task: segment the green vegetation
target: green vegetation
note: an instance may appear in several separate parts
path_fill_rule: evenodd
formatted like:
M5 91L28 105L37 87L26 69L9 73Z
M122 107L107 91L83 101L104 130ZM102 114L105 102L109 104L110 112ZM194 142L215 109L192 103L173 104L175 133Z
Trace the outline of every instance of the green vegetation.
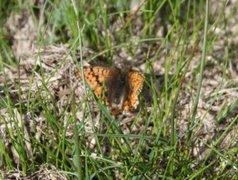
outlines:
M238 108L237 104L238 86L238 56L236 49L238 43L237 38L238 2L195 1L167 0L145 0L133 5L132 1L119 0L87 1L48 0L43 2L22 1L1 1L0 20L1 25L0 34L0 160L1 177L6 177L6 173L19 172L24 176L28 176L44 167L48 168L70 179L134 179L237 179L238 169L238 122ZM87 92L80 102L69 87L67 97L61 107L61 96L55 94L50 87L53 83L48 77L45 66L36 61L43 59L41 53L34 57L35 61L24 77L29 79L27 89L23 88L21 77L16 77L14 82L9 75L9 71L19 72L23 66L19 66L20 62L24 62L27 57L15 55L18 47L15 43L20 40L13 36L28 23L27 17L32 17L35 32L27 36L29 41L33 36L35 50L52 45L62 44L67 46L67 54L71 55L75 65L82 68L82 61L93 62L102 61L107 65L114 65L120 61L125 64L129 62L143 71L145 75L145 82L143 91L140 96L139 112L131 116L125 116L113 117L101 101L97 100L91 91ZM55 72L61 69L67 58L60 55L48 67L56 67L50 76L55 77ZM9 17L14 14L21 16L19 23L15 31L9 29ZM92 98L101 113L94 112L91 104ZM85 46L93 51L93 55L85 55ZM35 87L34 81L40 77L40 85ZM11 26L15 26L17 21L11 21ZM26 48L22 47L21 52Z

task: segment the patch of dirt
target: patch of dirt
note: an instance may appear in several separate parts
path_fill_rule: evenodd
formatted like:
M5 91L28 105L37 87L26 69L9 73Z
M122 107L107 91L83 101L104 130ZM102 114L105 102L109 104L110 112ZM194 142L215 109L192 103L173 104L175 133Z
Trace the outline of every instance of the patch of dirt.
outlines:
M33 17L29 11L25 10L23 10L20 14L12 13L8 19L6 23L6 28L8 33L8 37L12 43L12 49L17 59L21 57L23 57L28 54L29 55L33 50L34 43L36 39L37 32L37 28L35 24L34 23Z
M67 180L67 178L63 173L59 171L52 165L47 165L49 166L43 165L39 168L39 170L35 172L28 176L26 176L21 172L3 172L1 173L5 175L1 176L6 180L14 179L29 180L34 180L38 179L45 180Z

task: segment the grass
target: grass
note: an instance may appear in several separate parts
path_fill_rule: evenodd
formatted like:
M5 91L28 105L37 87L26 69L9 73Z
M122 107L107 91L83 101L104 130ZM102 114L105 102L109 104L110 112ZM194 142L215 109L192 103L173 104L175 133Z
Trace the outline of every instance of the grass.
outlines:
M42 65L34 65L30 75L29 89L23 91L20 77L12 84L3 68L9 67L14 68L18 67L18 60L11 46L14 42L7 34L6 28L0 29L0 108L1 112L0 117L0 163L2 178L6 172L13 172L18 171L25 176L29 175L39 170L42 165L49 168L53 165L57 172L61 173L69 179L77 178L82 179L193 179L211 178L218 179L224 178L236 179L238 169L237 144L236 135L238 131L237 122L237 98L232 98L237 91L237 82L231 77L230 68L236 56L232 41L234 37L225 33L230 27L228 22L236 15L237 2L233 8L224 2L216 13L210 11L215 4L208 1L151 0L143 1L142 9L132 12L129 1L65 1L49 0L41 4L33 4L26 1L2 2L0 23L3 27L11 13L19 13L25 9L30 9L29 15L33 16L34 23L37 28L35 42L37 47L44 47L48 45L65 44L69 46L68 54L72 55L74 62L81 69L84 61L96 61L102 57L105 64L112 65L118 60L118 54L122 54L122 58L129 57L133 63L142 60L146 78L144 91L150 89L151 105L143 95L140 98L140 111L127 122L127 118L118 119L112 116L101 102L95 98L90 90L79 104L71 89L65 106L59 106L58 100L49 87L51 83L49 76ZM221 39L221 35L215 31L219 30L226 35L226 42L220 47L226 51L220 53L214 63L208 58L217 56L214 48ZM38 74L42 77L41 81L42 85L34 93L34 82ZM93 113L90 101L92 96L101 113L97 114ZM93 56L84 57L84 46L96 52ZM59 70L66 59L65 57L52 73L51 78ZM219 84L209 89L209 80ZM218 68L222 70L217 73L212 71ZM226 8L230 8L229 14L225 14ZM201 107L201 103L207 104L205 108ZM14 95L11 91L13 87L16 91ZM215 124L215 128L210 129L211 124ZM40 53L37 59L43 59ZM212 92L205 95L207 89ZM162 76L163 84L159 83ZM230 81L231 85L223 83ZM183 104L184 99L189 102ZM76 54L79 48L81 53ZM186 127L181 128L184 122Z

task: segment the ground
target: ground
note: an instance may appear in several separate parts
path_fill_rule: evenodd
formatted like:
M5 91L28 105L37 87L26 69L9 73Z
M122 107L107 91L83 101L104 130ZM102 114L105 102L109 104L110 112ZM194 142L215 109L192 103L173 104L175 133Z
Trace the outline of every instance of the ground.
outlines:
M199 14L186 18L187 6L181 6L180 20L173 24L171 20L164 24L166 18L164 14L149 16L153 23L148 23L152 28L146 28L143 15L150 4L130 2L130 12L121 16L113 16L113 7L107 6L108 18L95 26L97 33L90 34L90 38L83 37L78 31L77 39L72 32L65 27L61 27L66 39L79 40L79 44L76 48L71 40L66 43L53 31L53 27L47 27L47 13L41 13L44 1L34 2L39 11L33 13L23 8L19 12L12 11L6 21L4 26L5 34L11 42L12 59L16 59L15 64L3 59L0 72L0 93L1 97L0 116L1 151L1 157L4 161L1 173L4 179L13 178L64 179L73 178L67 172L80 172L79 168L85 169L87 164L92 178L108 177L119 179L135 177L139 178L178 177L198 177L235 178L238 170L238 127L237 123L238 115L238 54L236 50L238 43L238 14L237 10L238 2L234 0L225 2L215 2L209 4L208 28L206 36L205 2L203 6L204 14ZM145 80L137 112L112 116L90 91L75 75L75 69L90 65L110 66L122 68L132 66L144 74ZM111 43L105 43L104 49L90 44L95 34L107 42L109 37ZM54 43L44 44L39 43L39 38L46 39L52 37L56 39ZM110 172L103 174L96 171L98 167L108 167L113 166ZM82 159L78 169L74 159L78 152ZM145 38L140 38L143 33L153 35ZM111 23L105 31L103 23ZM86 32L89 25L85 25L82 29ZM94 165L86 163L87 157ZM159 10L166 14L166 8ZM57 43L57 38L63 41ZM182 28L183 23L187 30ZM96 162L100 157L102 161Z

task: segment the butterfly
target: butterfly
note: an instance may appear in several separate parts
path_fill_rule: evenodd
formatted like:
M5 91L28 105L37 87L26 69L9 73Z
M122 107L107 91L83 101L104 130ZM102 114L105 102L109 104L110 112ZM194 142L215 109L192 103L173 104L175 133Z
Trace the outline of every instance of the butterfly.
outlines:
M125 111L127 112L135 110L137 108L139 101L138 97L143 87L144 80L144 76L141 72L133 70L126 70L113 67L93 66L83 67L83 75L89 85L98 99L102 99L105 103L107 105L111 107L113 114L117 114L118 112ZM76 71L76 76L82 80L81 74L79 68Z

